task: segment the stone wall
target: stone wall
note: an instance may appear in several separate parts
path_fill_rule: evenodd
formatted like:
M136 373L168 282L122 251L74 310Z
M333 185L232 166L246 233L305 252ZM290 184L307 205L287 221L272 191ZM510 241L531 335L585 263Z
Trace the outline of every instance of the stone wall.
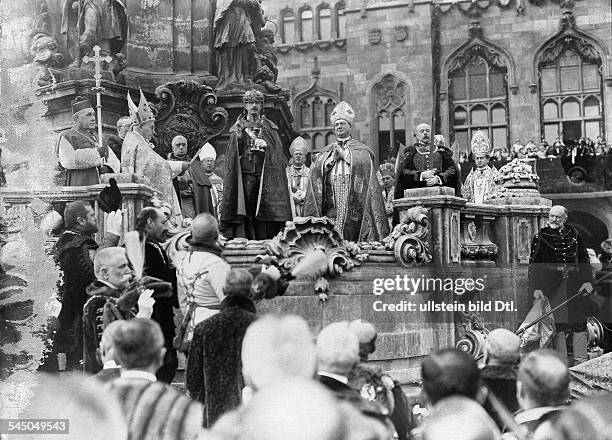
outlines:
M331 90L338 90L343 82L343 97L355 107L357 136L377 150L377 129L371 95L372 86L387 73L392 73L407 83L406 127L408 143L412 138L412 131L417 123L431 121L434 115L445 137L449 135L449 116L445 82L444 63L453 52L470 41L470 21L477 20L483 40L500 49L510 62L511 66L508 83L509 119L509 141L519 138L525 142L529 139L539 140L540 136L539 95L530 85L538 83L534 69L534 57L542 44L559 32L562 9L559 1L532 2L525 0L502 2L487 0L476 3L464 1L457 2L408 0L398 1L346 1L346 45L342 47L317 44L284 46L277 40L279 63L279 82L294 91L294 95L308 88L311 83L310 70L312 60L316 55L321 71L320 85ZM612 80L610 51L612 41L610 5L607 0L576 1L573 11L578 29L591 35L606 55L603 61L603 91L607 138L612 137ZM321 1L283 0L263 3L268 17L280 26L281 10L291 8L297 16L300 7L310 5L314 11ZM436 36L440 38L436 48Z

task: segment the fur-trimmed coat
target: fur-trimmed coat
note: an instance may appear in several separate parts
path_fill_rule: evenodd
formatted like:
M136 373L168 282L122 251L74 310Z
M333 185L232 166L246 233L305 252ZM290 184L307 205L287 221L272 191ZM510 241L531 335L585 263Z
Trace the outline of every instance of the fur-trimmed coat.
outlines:
M209 427L224 413L241 405L241 391L244 387L244 380L242 374L241 349L243 338L247 328L256 318L256 309L254 304L249 298L238 296L231 296L225 298L221 304L221 311L214 316L196 325L190 348L187 366L186 387L189 394L193 399L203 403L205 407L204 426Z

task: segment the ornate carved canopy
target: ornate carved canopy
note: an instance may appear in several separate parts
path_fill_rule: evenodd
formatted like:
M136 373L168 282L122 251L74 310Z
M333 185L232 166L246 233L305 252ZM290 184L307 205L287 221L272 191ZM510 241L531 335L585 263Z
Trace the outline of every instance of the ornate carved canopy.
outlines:
M176 135L183 135L188 140L188 152L191 158L202 145L219 135L224 129L229 119L228 113L224 108L217 106L217 97L212 88L205 85L201 85L194 81L181 80L163 85L156 89L156 96L160 99L157 107L156 130L158 134L160 153L166 154L172 151L171 142Z
M498 67L496 68L507 70L507 67L502 55L493 49L485 45L479 44L475 44L467 47L459 52L453 59L449 66L448 71L450 73L464 68L474 57L481 57L491 66Z

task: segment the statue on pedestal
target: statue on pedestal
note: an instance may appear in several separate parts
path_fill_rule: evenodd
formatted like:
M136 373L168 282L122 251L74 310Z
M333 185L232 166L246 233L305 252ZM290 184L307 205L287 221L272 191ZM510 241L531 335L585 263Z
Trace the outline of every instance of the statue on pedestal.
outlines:
M304 216L327 217L334 223L335 228L344 239L355 242L364 241L380 241L388 234L389 228L382 193L374 165L374 154L369 147L350 136L355 114L351 106L343 101L336 106L331 114L331 121L334 125L337 138L335 142L322 149L313 166L311 173L313 191L307 193L304 205Z
M123 57L117 57L127 40L127 19L125 5L121 0L86 0L82 1L76 0L64 0L61 32L66 35L68 49L75 60L74 67L79 67L82 57L90 54L94 46L98 45L102 50L103 57L109 55L116 59L109 64L109 70L114 69L123 62Z
M496 190L496 185L495 180L499 174L496 168L488 165L490 154L490 143L485 133L479 130L474 133L471 144L472 155L476 168L471 170L464 183L462 189L462 194L469 202L481 204L492 196Z
M255 57L256 49L256 36L264 25L263 11L259 0L221 0L216 12L213 29L214 37L214 47L217 52L218 79L217 88L219 90L230 88L234 84L247 84L253 81L256 67Z
M226 152L227 173L225 177L223 201L221 208L221 226L223 235L227 238L242 237L259 240L271 238L279 232L285 222L292 219L286 171L288 156L282 145L276 124L266 118L263 114L264 95L260 91L252 90L245 93L244 98L245 112L240 115L230 130L230 138Z

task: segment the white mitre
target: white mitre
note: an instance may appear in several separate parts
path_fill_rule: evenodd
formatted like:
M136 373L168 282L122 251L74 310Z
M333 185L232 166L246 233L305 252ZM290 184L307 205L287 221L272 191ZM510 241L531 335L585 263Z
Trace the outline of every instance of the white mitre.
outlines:
M198 156L201 161L205 159L206 158L211 158L215 161L217 156L216 151L213 146L209 143L205 143L202 147L199 152Z
M352 126L355 118L355 114L353 108L346 101L342 101L333 109L331 114L330 119L333 125L338 120L344 120L348 122Z

